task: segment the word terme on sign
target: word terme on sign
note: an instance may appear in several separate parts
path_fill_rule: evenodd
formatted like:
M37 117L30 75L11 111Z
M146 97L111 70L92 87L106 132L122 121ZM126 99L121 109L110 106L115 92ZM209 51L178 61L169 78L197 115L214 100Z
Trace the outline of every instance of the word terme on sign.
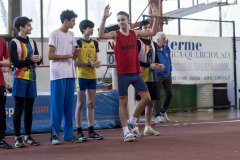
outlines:
M196 51L194 50L198 51L201 51L202 47L202 44L199 42L180 42L182 41L178 42L174 41L172 42L171 42L170 46L172 50L187 50Z

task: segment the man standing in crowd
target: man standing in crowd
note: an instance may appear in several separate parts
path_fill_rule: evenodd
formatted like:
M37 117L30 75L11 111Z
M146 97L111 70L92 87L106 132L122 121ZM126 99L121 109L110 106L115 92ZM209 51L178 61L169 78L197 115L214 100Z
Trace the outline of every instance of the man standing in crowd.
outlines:
M170 50L168 46L165 33L161 32L158 32L155 37L157 41L158 46L157 51L159 62L165 66L164 70L163 71L157 70L156 71L158 78L158 88L160 88L160 90L163 88L165 92L165 96L163 101L161 104L160 100L159 100L154 103L155 115L155 122L157 123L161 123L169 121L169 119L167 115L167 111L172 97L172 78L171 74L172 70L172 66L171 59Z
M153 40L152 42L151 37L140 37L137 42L138 46L140 64L141 68L141 73L142 77L148 88L151 97L151 101L147 104L145 111L145 122L144 135L151 136L156 135L154 136L159 136L160 134L159 132L154 130L151 126L152 113L153 109L153 102L160 99L160 94L159 94L157 78L155 71L158 70L162 70L164 69L164 65L160 64L157 55L157 45ZM139 28L143 31L150 31L151 29L151 25L149 21L145 20L140 22ZM136 129L133 129L133 133L135 133L138 137L140 134L138 130L136 126ZM138 95L135 99L139 100L142 98Z
M14 67L13 85L12 94L14 98L15 102L15 108L13 118L14 129L15 135L15 147L23 147L27 144L37 146L41 144L36 141L31 137L31 133L33 114L33 109L34 101L37 96L36 77L36 70L35 72L36 65L40 65L41 61L41 57L38 52L37 46L35 41L29 38L27 35L31 34L32 28L31 24L32 20L26 17L17 17L14 21L14 28L18 31L18 35L16 38L12 39L9 45L9 49L12 63ZM25 131L24 134L24 138L22 139L20 131L21 127L21 118L24 111L24 127Z
M51 144L55 145L60 144L60 134L59 136L61 126L62 116L64 117L63 140L67 142L78 142L78 140L74 138L73 127L73 121L72 121L74 102L74 93L76 73L74 63L74 59L76 59L77 48L76 50L77 44L73 32L68 30L73 28L75 24L75 18L78 16L71 10L66 10L61 13L60 18L62 24L60 28L52 32L49 37L49 49L50 71L50 90L51 94L50 99L52 131Z

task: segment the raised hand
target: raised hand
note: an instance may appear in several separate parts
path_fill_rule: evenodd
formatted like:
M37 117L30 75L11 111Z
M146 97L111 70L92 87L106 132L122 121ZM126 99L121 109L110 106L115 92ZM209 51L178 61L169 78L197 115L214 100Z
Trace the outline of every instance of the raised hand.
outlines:
M106 19L111 16L112 12L109 12L111 7L110 7L109 3L104 9L104 11L103 18Z
M159 16L159 11L156 5L156 4L153 3L151 6L151 15L154 16Z

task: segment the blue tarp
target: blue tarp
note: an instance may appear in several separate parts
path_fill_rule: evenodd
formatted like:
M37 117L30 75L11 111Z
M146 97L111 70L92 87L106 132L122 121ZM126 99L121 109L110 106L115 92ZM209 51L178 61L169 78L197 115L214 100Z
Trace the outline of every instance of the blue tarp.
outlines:
M99 92L96 94L95 111L95 122L94 126L96 129L100 129L115 128L120 126L119 114L118 109L119 108L118 91L110 91L106 92ZM38 95L38 96L35 100L33 111L33 117L32 132L35 133L51 132L50 107L50 96L48 95ZM7 98L6 107L6 112L7 130L7 134L12 134L14 133L12 120L14 111L14 100L12 96L8 96ZM86 106L85 104L83 112L83 129L87 129ZM75 94L74 102L73 119L74 125L74 129L76 129L75 116L75 110L76 96ZM23 132L24 127L23 122L23 117L25 116L22 116L22 120L21 131ZM62 127L64 122L63 120Z

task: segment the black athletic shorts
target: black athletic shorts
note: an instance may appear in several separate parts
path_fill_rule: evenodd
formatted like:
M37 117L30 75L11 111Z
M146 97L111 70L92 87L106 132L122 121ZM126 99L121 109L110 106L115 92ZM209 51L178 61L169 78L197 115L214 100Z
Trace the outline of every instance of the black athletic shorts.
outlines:
M158 82L146 82L146 84L148 88L150 94L151 100L160 100L160 91L158 87ZM135 98L137 101L141 100L140 94L139 96L135 91L135 96L136 94Z

